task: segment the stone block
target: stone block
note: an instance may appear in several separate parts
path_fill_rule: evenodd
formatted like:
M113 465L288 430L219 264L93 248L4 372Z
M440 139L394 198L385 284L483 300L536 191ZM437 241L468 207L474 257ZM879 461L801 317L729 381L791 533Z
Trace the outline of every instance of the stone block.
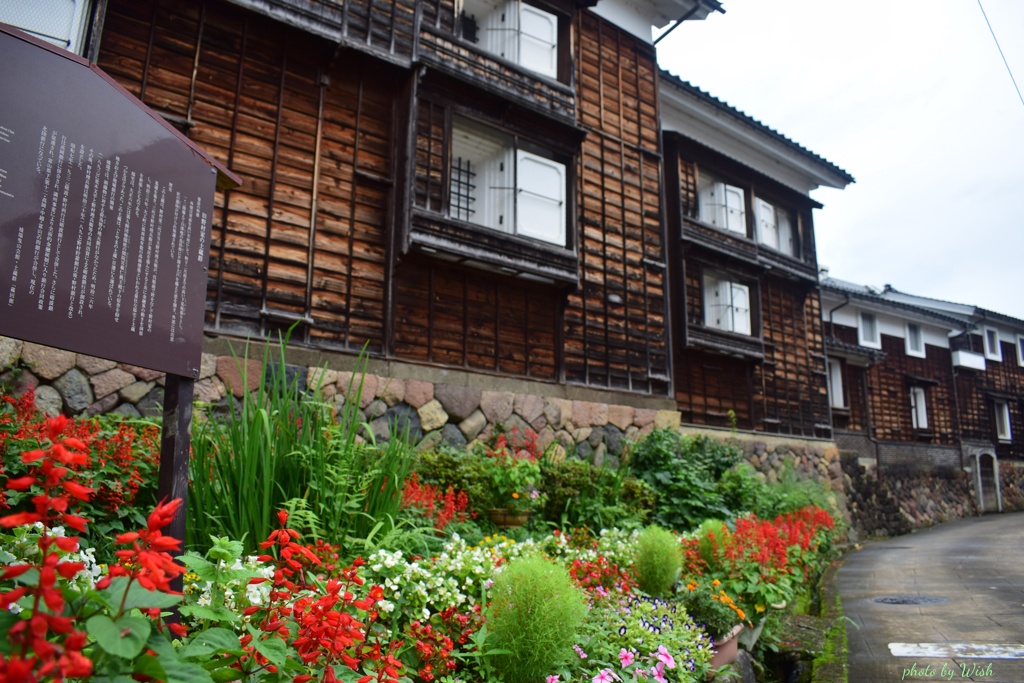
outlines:
M658 410L654 419L654 427L658 429L666 428L671 429L678 429L681 424L681 416L678 411L670 410Z
M0 369L13 366L17 360L21 357L24 341L4 336L0 336Z
M364 412L368 420L374 420L384 415L389 410L387 404L377 398L368 403L364 409Z
M58 390L51 386L47 385L41 385L35 388L34 402L37 409L41 412L52 417L62 414L63 410L63 400Z
M573 420L573 402L567 399L553 398L545 399L544 415L547 420L547 424L557 431L563 429Z
M632 423L642 430L646 427L653 427L658 411L651 409L636 409Z
M402 403L390 408L380 419L386 420L391 427L391 434L407 434L409 439L413 443L420 441L424 435L419 416L415 409L407 404Z
M457 425L449 423L444 426L440 431L442 441L452 447L460 449L465 448L468 442L462 432Z
M635 410L632 406L614 405L609 405L607 421L621 431L626 430L633 422L635 414Z
M435 398L435 388L433 383L419 380L405 380L405 392L404 401L414 408L419 408Z
M28 342L24 342L22 349L22 359L38 377L47 380L55 379L74 367L76 362L76 354L73 352Z
M393 378L384 378L382 385L379 390L378 395L388 406L394 406L404 401L405 397L406 385L404 380Z
M136 408L143 416L150 417L157 417L163 415L164 390L162 387L156 386L141 399L136 404Z
M484 429L487 425L487 419L482 410L478 409L458 424L458 428L468 441L474 440Z
M215 403L224 397L226 393L226 389L222 382L215 376L211 376L194 382L194 400L205 403Z
M598 403L583 401L572 401L572 424L578 428L602 426L608 423L608 405L603 403Z
M262 372L262 365L261 361L254 359L245 360L240 358L236 360L233 356L218 356L216 376L221 380L229 392L236 398L240 398L246 393L254 390L259 386Z
M115 392L100 399L86 408L83 414L90 417L111 412L118 403L119 397Z
M142 417L140 413L135 407L135 406L129 403L123 403L113 410L111 414L132 418L137 418Z
M502 423L508 420L511 416L513 412L514 400L514 394L507 392L483 391L481 395L480 409L483 413L489 423Z
M115 367L94 376L90 379L94 395L99 398L115 393L131 384L137 380L133 375L121 369Z
M39 385L40 381L34 374L27 370L23 369L19 371L13 370L0 374L0 381L11 387L11 393L16 396L20 396L27 391L36 389Z
M64 404L70 413L77 414L84 410L93 403L94 397L89 381L85 374L77 368L73 368L54 381L53 385L60 393L64 400Z
M434 386L434 397L440 401L445 410L453 420L461 421L467 418L480 407L481 390L463 386L442 383Z
M117 362L112 360L104 359L84 354L78 354L76 362L77 367L88 375L94 376L113 369L117 367Z
M120 390L119 395L123 401L134 404L143 399L155 386L155 382L138 381Z
M416 410L420 420L421 429L425 432L430 432L441 428L448 422L448 415L444 410L440 401L433 399Z
M544 404L544 398L533 394L516 394L514 401L514 412L520 416L525 422L532 425L536 421L543 416Z
M216 374L218 365L218 357L214 354L202 353L201 356L199 375L196 379L200 380L212 377Z
M159 371L123 363L118 363L117 366L121 369L134 375L137 379L148 382L154 381L165 374Z

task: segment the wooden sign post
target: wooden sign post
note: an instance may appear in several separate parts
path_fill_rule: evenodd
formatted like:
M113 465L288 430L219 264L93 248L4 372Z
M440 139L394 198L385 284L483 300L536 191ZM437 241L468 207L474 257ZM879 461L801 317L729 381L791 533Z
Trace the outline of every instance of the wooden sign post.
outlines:
M238 179L91 63L0 23L0 219L0 334L166 372L159 497L186 499L193 381L199 375L211 221L216 189L238 186ZM184 504L170 532L184 543Z

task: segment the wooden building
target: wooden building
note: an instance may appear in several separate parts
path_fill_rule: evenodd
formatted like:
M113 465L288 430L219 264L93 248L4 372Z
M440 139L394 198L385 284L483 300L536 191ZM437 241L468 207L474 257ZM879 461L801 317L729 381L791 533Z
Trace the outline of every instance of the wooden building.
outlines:
M999 493L1000 463L1010 463L1019 469L1024 459L1024 321L974 306L943 301L904 293L886 285L879 293L885 300L918 307L952 318L959 325L949 340L952 376L955 388L953 408L955 432L965 465L972 473L981 509L988 511L1001 509L1002 499Z
M949 339L964 330L962 323L953 317L907 303L887 299L879 290L827 277L821 281L822 315L826 337L828 383L835 437L840 449L855 451L881 466L946 467L963 467L954 380L954 355Z
M847 172L698 88L663 72L661 76L662 122L665 152L666 212L674 327L674 394L684 422L807 437L831 437L812 210L821 206L808 195L816 187L842 188L854 180Z

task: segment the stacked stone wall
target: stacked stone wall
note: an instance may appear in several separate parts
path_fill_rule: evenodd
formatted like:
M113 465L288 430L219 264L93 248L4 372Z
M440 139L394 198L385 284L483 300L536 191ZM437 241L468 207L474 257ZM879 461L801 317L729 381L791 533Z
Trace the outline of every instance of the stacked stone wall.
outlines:
M1008 461L1000 461L999 466L1002 503L1004 512L1019 511L1024 511L1024 463Z

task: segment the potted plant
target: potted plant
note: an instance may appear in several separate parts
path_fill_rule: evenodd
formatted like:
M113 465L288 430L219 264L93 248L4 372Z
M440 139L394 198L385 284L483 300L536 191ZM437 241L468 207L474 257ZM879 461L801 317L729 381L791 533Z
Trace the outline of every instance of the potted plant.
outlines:
M520 435L517 429L507 430L498 423L488 440L479 443L475 451L481 460L480 469L486 494L485 509L491 520L500 528L518 528L527 522L532 511L543 506L546 496L537 488L541 478L538 448L536 442L537 435L531 429Z
M685 609L697 624L703 625L706 631L711 634L714 641L715 654L711 663L713 669L734 662L738 653L738 636L743 629L748 616L726 592L717 578L709 581L701 577L701 580L692 580L682 590Z

